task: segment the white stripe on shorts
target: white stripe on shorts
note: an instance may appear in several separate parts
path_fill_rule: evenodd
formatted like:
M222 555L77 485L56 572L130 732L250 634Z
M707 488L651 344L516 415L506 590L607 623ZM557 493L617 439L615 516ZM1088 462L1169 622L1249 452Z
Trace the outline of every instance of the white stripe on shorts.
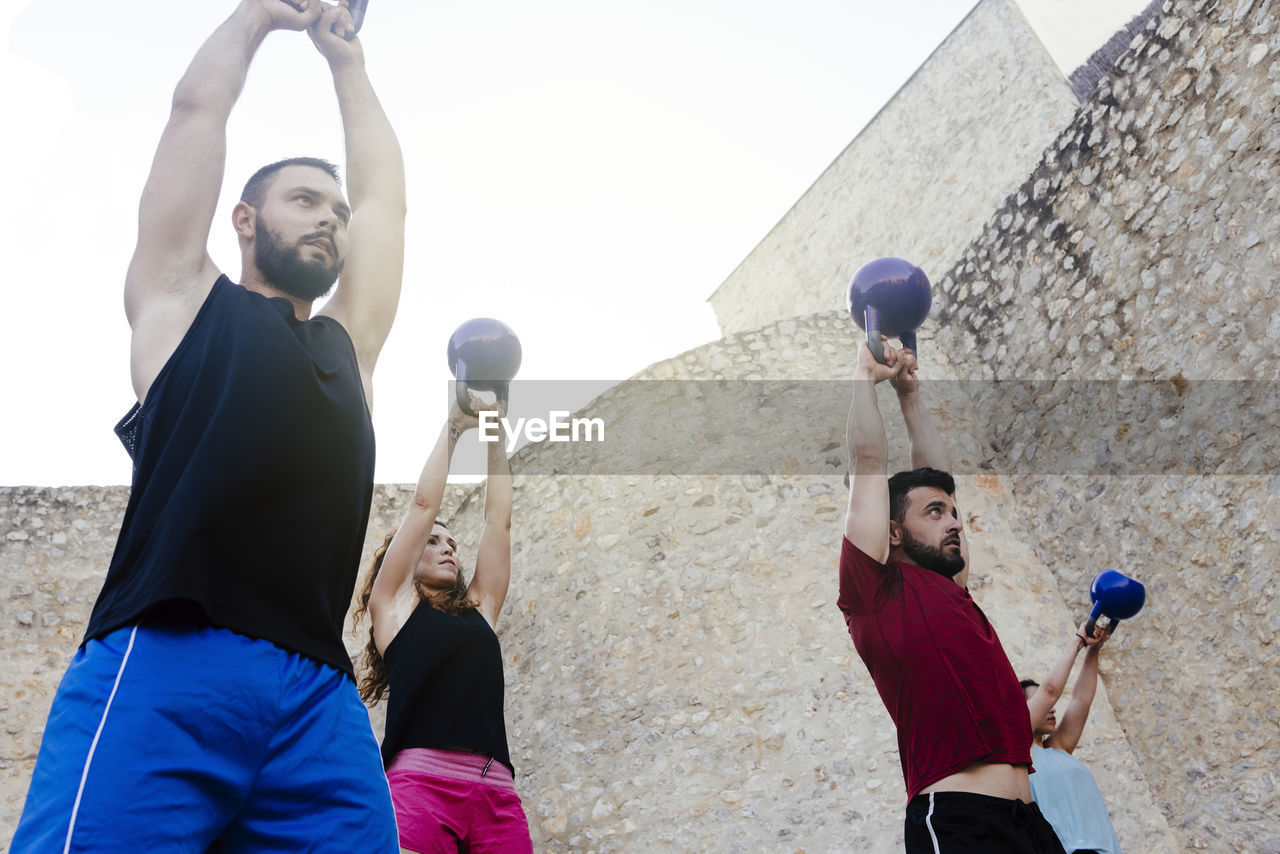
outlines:
M935 854L940 854L940 849L936 835L932 827L931 820L934 808L934 793L930 791L929 796L929 807L925 822L932 841Z
M64 847L63 854L69 854L77 816L90 767L91 762L104 727L107 716L115 696L132 649L138 627L136 623L129 637L128 644L117 673L114 684L104 708L103 714L87 755L85 764L71 814L68 831Z

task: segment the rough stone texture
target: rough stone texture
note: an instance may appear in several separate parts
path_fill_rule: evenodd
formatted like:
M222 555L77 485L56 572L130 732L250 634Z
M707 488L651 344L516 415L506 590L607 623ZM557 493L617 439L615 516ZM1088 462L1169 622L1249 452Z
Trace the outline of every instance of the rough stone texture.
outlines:
M777 318L841 308L852 274L863 261L886 255L907 257L936 277L952 263L1001 200L1023 180L1047 145L1070 120L1078 105L1071 88L1012 0L983 0L976 7L715 292L710 299L723 333L730 334L773 322Z
M1127 51L1132 41L1146 26L1150 19L1158 13L1163 5L1163 0L1150 0L1150 2L1077 68L1070 72L1069 81L1073 91L1082 102L1093 92L1098 82L1110 72L1118 58Z
M1183 377L1187 379L1275 379L1280 361L1276 348L1262 345L1280 334L1275 270L1280 259L1280 186L1276 182L1280 129L1275 114L1280 93L1280 42L1273 12L1265 3L1224 5L1188 3L1157 19L1054 144L1024 184L1009 197L939 285L934 311L946 347L982 357L972 373L985 378L1060 378Z
M500 630L507 664L509 734L538 851L900 851L902 788L892 728L834 609L835 566L845 499L842 477L770 473L729 477L520 475L548 457L572 458L567 446L541 445L516 455L515 580ZM1273 436L1225 411L1221 427L1183 434L1176 419L1167 444L1181 454L1215 451L1188 475L1147 442L1149 474L1118 476L1112 455L1130 431L1158 434L1160 424L1072 420L1057 439L1094 462L1078 475L1036 472L1033 455L1005 441L1014 431L954 381L925 388L963 476L959 496L972 537L974 595L989 613L1019 671L1043 674L1084 612L1088 581L1105 565L1127 570L1148 585L1148 607L1120 630L1104 654L1101 690L1080 751L1104 790L1125 851L1280 851L1276 566L1280 550L1280 475L1253 449ZM921 336L925 379L1141 379L1183 389L1201 381L1276 380L1280 333L1277 310L1280 36L1269 0L1170 3L972 243L939 282L935 323ZM7 836L17 816L53 688L83 629L123 512L124 489L0 489L0 626L9 660L0 679L3 777L0 832ZM832 311L783 320L682 354L643 372L647 379L837 379L850 374L855 337L848 318ZM408 487L378 488L369 545L395 522L409 497ZM477 490L460 488L449 498L467 554L479 529ZM632 383L601 400L620 412L679 386ZM647 426L680 437L679 421ZM900 437L893 437L893 460L905 460Z
M0 801L0 838L7 844L19 815L53 694L85 627L109 563L128 496L126 488L76 487L45 489L0 488L0 643L5 659L0 678Z
M1197 381L1276 380L1280 348L1276 270L1279 259L1280 37L1273 3L1169 2L1017 193L1013 194L940 284L938 342L950 352L976 354L967 373L988 378L1164 378L1180 390ZM1080 589L1102 565L1127 566L1150 581L1150 605L1112 651L1115 712L1182 847L1189 849L1260 851L1280 846L1275 786L1280 760L1276 698L1280 694L1274 566L1280 550L1280 508L1274 453L1258 463L1247 458L1253 443L1275 439L1274 419L1257 424L1252 406L1247 419L1224 407L1218 426L1168 437L1173 456L1203 456L1203 440L1220 440L1227 456L1195 460L1223 474L1198 477L1170 476L1108 477L1105 464L1084 478L1020 476L1008 484L1028 522L1026 539L1052 568L1061 590ZM1123 440L1124 424L1109 436L1081 428L1081 441ZM1270 412L1276 404L1274 385L1233 385L1268 390Z

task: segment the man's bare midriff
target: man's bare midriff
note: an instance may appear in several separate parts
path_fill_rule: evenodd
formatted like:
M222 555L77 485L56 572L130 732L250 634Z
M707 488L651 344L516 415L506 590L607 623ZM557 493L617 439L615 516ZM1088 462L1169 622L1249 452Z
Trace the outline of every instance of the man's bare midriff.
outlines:
M1016 799L1028 803L1032 801L1029 783L1028 766L999 763L978 762L961 771L937 781L921 790L921 794L933 792L968 792L1012 800Z

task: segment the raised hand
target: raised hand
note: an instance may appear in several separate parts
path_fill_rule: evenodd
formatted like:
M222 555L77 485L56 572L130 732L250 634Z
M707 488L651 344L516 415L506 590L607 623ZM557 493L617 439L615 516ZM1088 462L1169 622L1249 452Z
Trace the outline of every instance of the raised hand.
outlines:
M464 411L458 403L457 396L451 389L448 421L459 435L467 430L477 427L479 423L478 413L487 410L493 411L498 410L496 406L487 402L469 389L467 391L470 409L478 415L471 415Z
M321 0L244 0L244 7L260 16L264 16L270 29L293 30L303 30L311 27L323 12Z
M1087 621L1079 626L1077 636L1084 641L1086 648L1093 647L1100 648L1111 636L1110 630L1095 625L1094 631L1092 635L1088 633L1086 628L1088 624Z
M318 50L332 66L350 61L363 62L363 52L359 41L355 36L355 26L346 0L336 5L331 5L320 0L311 0L322 4L322 11L319 17L308 29L308 33Z
M898 360L903 363L901 372L888 380L899 396L909 395L917 391L919 386L919 381L916 374L918 363L914 352L906 347L898 351Z
M897 378L907 365L907 361L902 359L899 351L890 346L886 336L881 336L881 344L885 358L884 363L879 362L872 353L866 342L860 343L857 366L857 373L864 377L873 379L877 384L885 380L891 380Z

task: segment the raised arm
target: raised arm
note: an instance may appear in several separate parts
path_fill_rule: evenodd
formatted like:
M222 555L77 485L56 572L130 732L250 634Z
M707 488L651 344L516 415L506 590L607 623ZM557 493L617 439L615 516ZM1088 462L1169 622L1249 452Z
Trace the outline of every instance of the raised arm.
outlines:
M509 588L511 569L511 550L510 531L512 516L513 492L512 479L506 454L506 437L502 435L499 421L499 440L488 444L487 477L485 499L485 525L479 542L475 572L468 591L470 598L477 603L477 609L494 628Z
M245 82L250 61L268 32L274 29L305 29L320 17L320 0L298 0L295 6L280 0L243 0L234 12L201 46L175 90L169 118L160 139L140 203L137 241L126 277L124 306L132 329L131 370L135 391L140 401L185 334L219 272L207 253L207 243L225 166L227 120Z
M1069 644L1028 701L1028 711L1033 730L1041 724L1064 692L1072 669L1081 649L1089 648L1093 649L1107 637L1106 632L1098 632L1091 638L1084 634L1083 624L1072 638ZM1052 740L1056 742L1057 730Z
M1043 722L1064 691L1072 669L1079 652L1085 645L1081 635L1075 635L1067 647L1028 701L1028 708L1031 725L1033 730Z
M459 437L477 422L463 413L454 401L451 406L450 416L443 427L423 467L410 505L383 557L383 561L370 594L369 611L378 652L383 653L418 604L419 597L413 582L413 575L430 538L442 502L452 455Z
M921 398L919 380L916 374L918 365L914 352L905 348L899 354L905 363L900 374L890 381L895 390L908 432L912 468L929 467L953 474L952 465L946 444L931 415ZM962 587L966 585L969 563L969 548L967 536L967 525L960 532L960 551L966 568L963 576L956 576Z
M904 349L898 353L904 363L902 372L890 381L895 390L907 429L910 446L912 468L930 467L951 473L951 462L944 439L934 423L931 415L921 400L919 389L920 384L916 373L918 365L912 350Z
M1101 647L1109 635L1103 632L1100 638L1088 646L1081 668L1072 691L1071 700L1058 725L1048 741L1049 746L1073 753L1081 737L1096 691Z
M344 39L352 30L345 0L340 7L330 7L308 32L317 48L329 63L342 117L347 157L347 191L352 210L349 228L349 251L338 290L321 312L339 319L353 339L367 397L371 401L371 380L376 361L394 320L399 298L403 268L406 203L404 164L399 142L366 74L363 50L358 38Z
M847 425L847 441L850 457L850 495L846 519L845 536L864 553L882 563L887 560L890 548L889 537L889 494L887 470L887 439L883 420L879 411L875 387L877 383L896 376L902 367L897 354L884 340L886 364L881 364L874 357L865 343L860 344L858 360L854 375L852 400Z

